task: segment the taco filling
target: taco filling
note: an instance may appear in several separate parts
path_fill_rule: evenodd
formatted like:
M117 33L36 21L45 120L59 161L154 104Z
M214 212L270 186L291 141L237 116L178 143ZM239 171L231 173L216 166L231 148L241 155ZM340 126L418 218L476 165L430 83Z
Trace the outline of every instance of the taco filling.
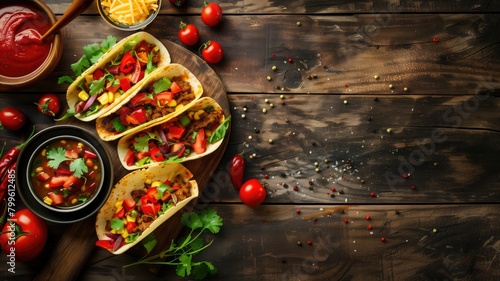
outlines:
M132 87L153 71L162 60L162 58L159 47L144 40L140 41L136 38L125 44L124 49L114 60L108 62L103 66L97 69L92 73L86 74L79 85L80 91L74 107L75 114L79 114L83 117L87 117L97 113L103 108L108 106L123 95Z
M165 77L145 86L124 105L113 113L103 118L100 124L102 130L110 134L116 134L127 131L140 125L160 118L168 115L172 113L195 100L196 98L191 86L190 82L182 78L182 76L174 76L171 80Z
M220 138L212 138L213 133L219 128L224 117L222 109L210 105L202 109L194 109L190 108L178 116L173 118L166 122L136 134L129 142L129 146L123 161L127 166L136 166L140 167L149 164L157 162L174 162L188 156L192 153L201 154L207 150L207 145L220 140Z
M102 239L97 241L95 245L115 251L124 245L132 243L160 216L179 202L191 196L191 182L185 181L180 174L171 180L159 181L146 180L142 189L133 190L121 200L115 203L113 216L107 220L105 228L105 234L107 239Z

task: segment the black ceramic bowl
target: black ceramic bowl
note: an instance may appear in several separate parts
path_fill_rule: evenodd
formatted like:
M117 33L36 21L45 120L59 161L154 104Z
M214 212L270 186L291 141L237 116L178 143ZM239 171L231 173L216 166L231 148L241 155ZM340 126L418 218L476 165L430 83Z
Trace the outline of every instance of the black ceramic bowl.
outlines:
M111 191L113 183L113 171L108 151L95 136L79 127L68 125L59 125L50 127L41 131L32 137L24 147L20 153L17 164L16 175L16 186L19 196L27 208L40 217L48 221L59 223L73 223L87 218L95 214L103 205L106 201ZM100 165L101 176L97 183L95 193L84 202L76 205L67 207L51 206L43 202L43 199L36 195L32 181L32 175L35 159L44 148L53 143L62 140L69 141L74 140L83 144L97 154L97 165Z

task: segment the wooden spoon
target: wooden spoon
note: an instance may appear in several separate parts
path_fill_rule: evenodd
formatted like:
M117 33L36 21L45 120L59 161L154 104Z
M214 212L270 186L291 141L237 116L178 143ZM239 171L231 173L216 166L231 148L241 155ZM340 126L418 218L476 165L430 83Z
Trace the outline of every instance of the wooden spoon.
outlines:
M53 34L58 31L86 10L94 0L74 0L67 10L63 15L40 39L42 41Z

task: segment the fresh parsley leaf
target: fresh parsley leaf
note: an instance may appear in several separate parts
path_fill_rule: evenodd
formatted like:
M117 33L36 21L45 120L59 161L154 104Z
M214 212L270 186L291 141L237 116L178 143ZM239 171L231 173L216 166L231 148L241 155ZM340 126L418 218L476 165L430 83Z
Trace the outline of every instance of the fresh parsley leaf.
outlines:
M72 171L74 176L78 178L80 178L83 174L88 172L88 168L83 158L78 158L70 162L70 171Z
M142 244L145 248L148 254L150 253L157 243L157 241L153 233L150 233L149 235L144 238L141 242Z
M58 84L61 84L66 83L70 84L74 82L74 79L72 77L68 76L62 76L58 78Z
M153 86L154 90L153 90L155 94L157 94L166 91L170 88L171 84L171 82L168 78L164 77L161 79L156 81Z
M89 95L96 95L102 92L103 92L106 82L106 76L104 76L100 78L100 79L92 81L89 87L90 89Z
M111 228L114 230L122 230L124 227L124 223L122 219L116 218L112 218L110 222Z
M193 230L201 228L205 227L204 226L203 222L198 214L194 212L183 213L181 220L182 224L188 227Z
M189 276L191 273L191 263L192 257L191 255L183 254L179 257L179 263L176 270L177 275L182 277Z
M165 191L167 191L170 187L170 186L164 183L163 183L158 186L157 187L157 192L156 196L159 197L158 199L162 198L164 195Z
M127 42L126 43L124 46L124 49L122 53L125 54L127 51L132 50L133 50L138 43L139 43L139 39L137 35L136 36Z
M190 251L193 252L197 251L203 248L204 244L205 243L203 239L199 237L192 239L191 242L189 244Z
M130 243L134 242L139 237L141 233L137 232L130 234L129 235L126 239L125 237L125 241L127 244Z
M145 75L147 75L154 71L156 68L153 64L153 52L150 52L148 55L148 61L146 66Z
M76 62L72 64L71 63L71 68L77 77L81 75L90 65L90 63L88 59L87 60L85 56L83 56Z
M49 159L48 166L54 169L57 169L61 163L68 160L69 159L65 157L65 149L61 147L57 147L59 148L52 148L46 152L47 159Z
M204 209L199 212L200 221L201 220L202 221L204 229L208 229L211 233L215 234L219 232L220 228L223 224L222 218L218 215L214 209Z
M151 160L151 157L147 156L136 162L136 166L140 166L138 167L145 165L145 164L149 164Z
M118 132L122 132L127 130L127 126L122 123L121 122L119 117L115 117L117 118L113 119L113 128Z
M194 264L193 265L191 270L192 272L192 277L193 275L196 280L201 280L205 279L208 275L213 275L217 273L217 270L212 263L205 261L204 261Z
M209 143L214 143L218 141L223 139L230 125L229 122L231 118L231 115L229 115L214 131L208 140Z
M161 141L161 138L156 134L152 132L147 132L146 134L140 137L138 137L134 138L135 142L134 145L134 149L137 151L148 151L149 149L149 141L153 139L156 140Z
M103 51L106 51L113 47L117 42L117 38L111 35L108 35L106 39L100 44Z

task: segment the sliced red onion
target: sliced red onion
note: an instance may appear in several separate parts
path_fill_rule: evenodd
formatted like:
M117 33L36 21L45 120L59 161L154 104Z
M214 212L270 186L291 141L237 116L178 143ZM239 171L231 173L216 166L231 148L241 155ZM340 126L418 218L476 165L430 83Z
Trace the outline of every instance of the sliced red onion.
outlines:
M120 236L121 238L121 235L117 234L107 233L104 234L113 241L117 241L115 240Z
M97 96L98 95L93 95L89 97L86 102L83 108L82 112L87 110L93 103L96 100Z
M120 73L119 68L120 65L115 65L111 66L107 69L110 74L117 75Z
M115 251L119 248L120 248L121 245L123 241L124 240L122 236L121 235L117 237L113 246L113 251Z
M180 148L175 151L165 154L164 157L167 159L172 156L174 156L180 153L184 147L186 145L182 144L184 145L180 146Z
M157 130L156 130L162 140L162 144L160 148L161 148L163 154L167 154L169 150L169 146L168 141L164 132L161 128L157 127Z

